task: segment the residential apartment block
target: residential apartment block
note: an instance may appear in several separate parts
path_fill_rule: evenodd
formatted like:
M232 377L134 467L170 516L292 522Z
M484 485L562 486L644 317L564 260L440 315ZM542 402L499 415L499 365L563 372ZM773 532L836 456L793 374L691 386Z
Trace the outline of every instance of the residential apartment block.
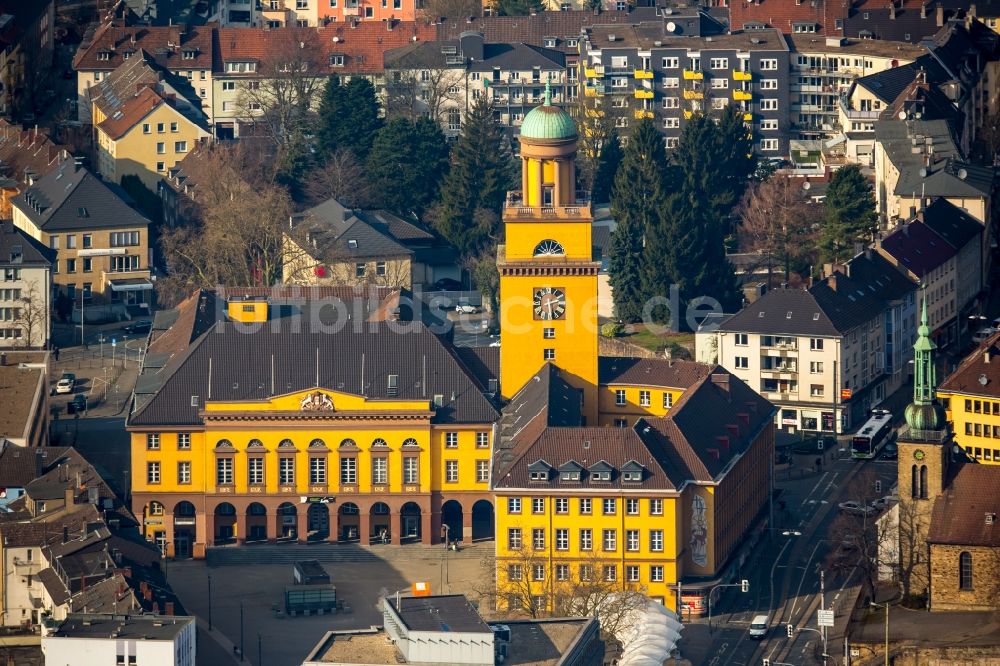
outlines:
M46 174L56 168L70 157L67 149L51 140L48 135L37 127L27 128L0 119L0 219L11 219L11 210L10 201L28 186L30 181Z
M1000 465L1000 334L995 334L969 354L942 383L937 392L945 409L954 434L954 439L970 459L982 464Z
M48 353L43 351L0 350L0 381L5 388L4 410L0 414L0 429L4 433L0 440L5 447L30 448L49 446L49 396L49 362ZM3 460L4 466L14 467L14 459L21 455L16 453ZM0 289L5 289L4 283L0 281ZM5 347L10 345L5 341Z
M46 348L50 339L51 297L51 270L55 253L7 221L0 221L0 347Z
M81 297L86 303L96 296L100 302L148 303L152 289L149 264L148 220L133 208L128 197L120 187L105 182L76 162L66 162L54 171L36 181L12 201L14 226L55 253L52 272L53 293L67 297L75 303Z
M756 148L762 157L780 158L788 154L790 103L788 79L790 54L787 42L779 31L771 29L727 35L687 36L668 15L661 21L627 25L595 25L586 29L582 38L580 79L584 96L602 98L602 104L615 116L618 127L626 127L637 119L652 118L664 136L667 148L675 146L685 122L697 111L707 113L732 105L741 110L747 123L752 124Z
M0 61L0 112L8 117L12 115L20 117L35 113L43 103L45 80L35 74L47 70L52 66L54 56L55 0L3 0L0 4L0 39L4 45L3 57Z
M70 614L52 631L42 638L42 650L48 663L73 663L82 666L98 666L116 661L134 664L153 663L164 666L196 666L196 618L188 616L169 616L117 613L83 613Z
M825 277L808 289L774 289L726 320L714 331L697 332L698 360L715 360L778 406L778 426L794 431L846 433L867 419L868 411L905 383L908 376L909 353L916 325L915 284L875 252L867 251L843 265L827 265L824 270Z

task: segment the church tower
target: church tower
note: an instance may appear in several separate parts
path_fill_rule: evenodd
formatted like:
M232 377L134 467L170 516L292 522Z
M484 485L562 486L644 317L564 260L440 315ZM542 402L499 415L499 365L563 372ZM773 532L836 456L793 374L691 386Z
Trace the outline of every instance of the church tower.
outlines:
M906 424L898 439L898 467L900 564L908 594L919 595L929 588L929 577L926 538L935 499L942 493L947 478L952 438L943 406L936 399L936 374L933 358L935 344L930 338L925 298L923 303L918 336L914 346L914 398L905 411Z
M568 113L551 104L551 88L546 84L544 104L531 110L522 122L520 137L521 191L509 192L504 211L505 243L498 247L497 263L500 276L501 390L505 398L513 397L548 361L559 367L565 380L583 392L583 413L589 425L597 425L598 342L597 277L600 264L594 260L592 242L592 214L588 194L575 190L577 139L576 125Z

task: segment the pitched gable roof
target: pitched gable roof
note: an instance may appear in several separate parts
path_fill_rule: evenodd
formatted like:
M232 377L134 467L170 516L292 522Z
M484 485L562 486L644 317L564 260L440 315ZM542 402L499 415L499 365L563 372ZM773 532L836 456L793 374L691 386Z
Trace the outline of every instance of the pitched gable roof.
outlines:
M901 265L921 279L934 269L944 264L957 254L955 249L923 222L918 219L899 226L879 242L880 249L890 256Z
M77 71L112 71L125 61L124 53L134 54L141 48L148 53L160 64L169 69L211 70L213 54L212 40L216 25L194 26L162 26L126 25L120 20L112 20L101 23L86 33L73 59L73 69Z
M4 119L0 119L0 176L25 184L29 173L37 178L45 175L70 158L67 148L54 142L46 133L35 128L25 129Z
M969 243L978 240L983 232L983 225L977 220L962 209L943 198L938 198L919 214L924 224L938 235L958 252Z
M662 358L614 357L602 357L598 359L599 384L604 385L628 385L655 386L667 388L686 389L705 377L711 371L711 367L701 363L681 360L670 360Z
M1000 547L1000 467L964 462L945 490L935 501L927 538L928 543L968 546ZM987 523L986 514L992 515L992 520Z
M792 335L837 337L842 333L822 307L814 294L806 290L785 288L771 290L720 325L720 331L745 332L769 335Z

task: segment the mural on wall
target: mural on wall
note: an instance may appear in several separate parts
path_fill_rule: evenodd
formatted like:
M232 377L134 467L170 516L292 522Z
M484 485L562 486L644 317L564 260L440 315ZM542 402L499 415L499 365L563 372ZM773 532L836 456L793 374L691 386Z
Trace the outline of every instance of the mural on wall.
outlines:
M691 538L689 543L691 550L691 557L694 564L701 567L707 566L708 554L708 536L707 505L701 496L695 495L692 500L691 529Z

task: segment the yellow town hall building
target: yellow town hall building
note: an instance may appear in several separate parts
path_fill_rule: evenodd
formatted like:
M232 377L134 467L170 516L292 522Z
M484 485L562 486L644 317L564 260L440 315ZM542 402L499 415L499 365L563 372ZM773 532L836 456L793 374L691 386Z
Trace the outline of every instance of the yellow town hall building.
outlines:
M576 130L569 116L547 102L527 115L521 129L522 190L510 193L504 211L505 243L499 247L501 348L456 348L448 331L404 290L320 288L200 292L157 321L130 417L133 509L143 517L147 536L173 557L203 557L207 548L251 541L320 540L399 544L496 537L498 603L512 603L510 589L528 578L533 582L530 603L545 606L567 578L593 575L636 588L674 607L677 582L682 580L684 601L699 613L707 589L738 566L756 529L766 521L773 455L773 406L723 368L694 362L598 356L597 277L600 262L591 240L592 216L586 194L575 191Z

